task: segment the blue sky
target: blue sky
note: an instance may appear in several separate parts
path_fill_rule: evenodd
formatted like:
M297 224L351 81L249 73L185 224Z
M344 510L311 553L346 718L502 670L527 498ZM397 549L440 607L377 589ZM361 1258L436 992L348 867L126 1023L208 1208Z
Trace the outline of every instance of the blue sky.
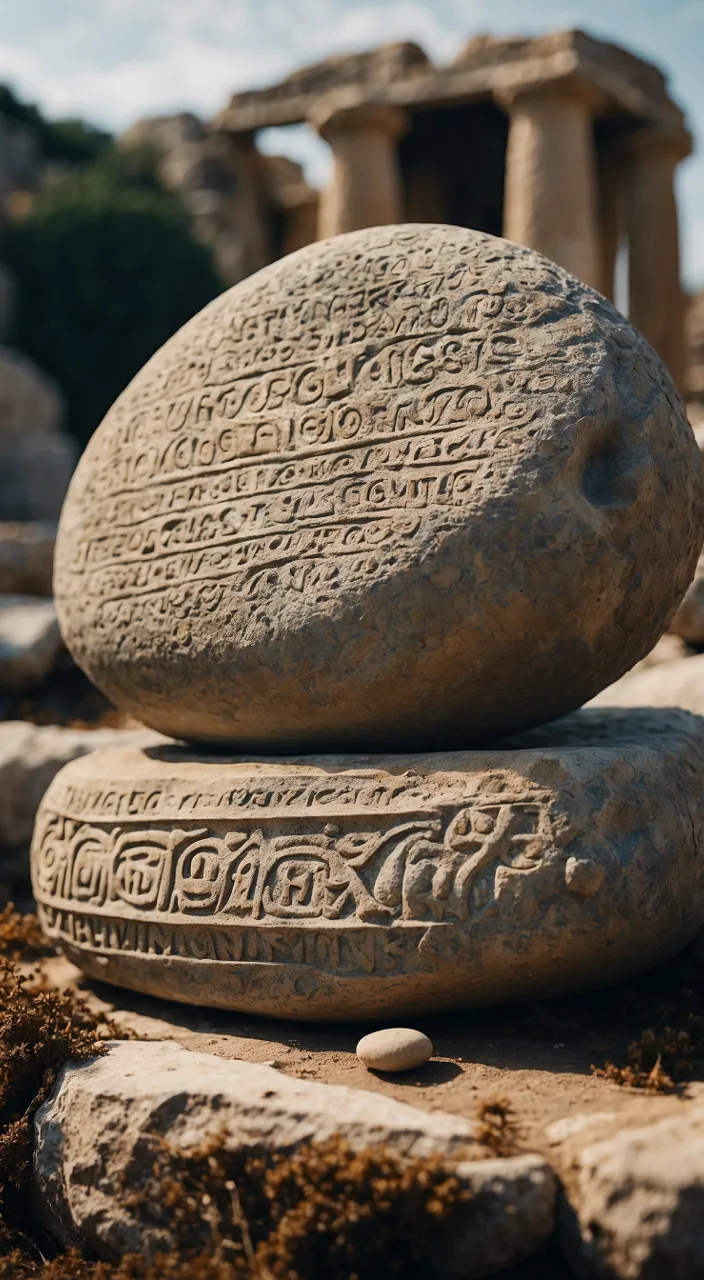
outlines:
M51 115L80 115L119 131L143 115L186 109L209 115L222 106L231 91L266 84L297 66L334 52L364 49L382 41L405 38L417 40L437 61L451 58L469 36L481 32L522 35L574 25L623 44L666 70L673 94L685 108L696 140L704 147L704 0L594 0L570 4L568 0L277 0L0 0L0 76ZM690 287L704 287L704 158L699 150L680 167L679 184L685 278ZM264 140L267 149L284 150L305 162L314 181L324 179L327 161L325 149L302 130L285 134L279 130Z

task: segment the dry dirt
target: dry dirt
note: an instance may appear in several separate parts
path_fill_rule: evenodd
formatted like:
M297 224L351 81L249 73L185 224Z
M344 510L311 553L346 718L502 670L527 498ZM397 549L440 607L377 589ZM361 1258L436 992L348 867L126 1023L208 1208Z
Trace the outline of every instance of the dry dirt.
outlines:
M567 1169L571 1146L619 1127L640 1126L677 1111L688 1101L704 1099L704 1064L694 1063L694 1077L672 1094L650 1094L620 1086L594 1076L591 1065L602 1067L608 1058L625 1065L627 1045L646 1025L637 1004L643 987L628 986L565 1001L489 1010L465 1010L449 1015L413 1019L412 1025L431 1036L436 1054L426 1066L397 1076L381 1076L367 1070L354 1055L360 1036L387 1023L301 1024L178 1005L85 980L76 968L61 957L41 962L51 985L78 984L93 1006L109 1011L117 1026L144 1039L174 1039L186 1047L228 1058L269 1064L298 1077L378 1092L423 1108L474 1117L481 1102L500 1094L513 1107L523 1148L544 1153L557 1168ZM545 1130L554 1121L571 1120L574 1131L559 1142Z

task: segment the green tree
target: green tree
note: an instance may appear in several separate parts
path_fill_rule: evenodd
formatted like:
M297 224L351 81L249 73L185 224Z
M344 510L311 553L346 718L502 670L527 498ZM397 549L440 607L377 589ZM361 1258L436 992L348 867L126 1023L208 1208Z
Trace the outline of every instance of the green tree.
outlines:
M68 398L69 428L85 443L115 398L160 344L224 288L215 270L209 250L195 239L178 198L160 188L152 156L145 152L125 153L109 146L95 163L54 183L39 195L29 215L10 224L0 237L0 260L12 268L18 288L13 342L56 378Z

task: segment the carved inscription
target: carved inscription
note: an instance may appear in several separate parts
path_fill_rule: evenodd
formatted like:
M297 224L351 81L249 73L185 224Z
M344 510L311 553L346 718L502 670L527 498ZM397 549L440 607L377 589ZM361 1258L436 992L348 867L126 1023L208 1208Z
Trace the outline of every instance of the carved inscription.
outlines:
M269 269L220 299L173 340L116 403L80 477L81 518L61 533L60 564L67 612L79 598L97 636L130 627L143 636L169 620L206 618L223 608L247 609L312 589L320 602L418 554L417 540L450 534L502 479L516 453L529 446L545 417L570 398L596 352L594 326L565 295L564 277L515 247L504 246L500 261L481 238L411 230L384 233L354 258L333 244ZM546 352L540 327L562 311L569 320L570 342ZM574 343L584 348L581 363L574 359Z
M258 821L251 800L240 824L152 821L86 821L59 811L61 799L70 810L79 798L95 810L105 806L107 794L68 788L58 790L42 808L33 846L33 881L45 925L68 941L102 951L130 951L216 960L260 960L311 964L362 972L408 962L409 951L421 957L428 928L438 924L467 925L480 913L498 911L497 886L506 875L529 875L557 856L546 797L535 793L522 797L489 794L430 813L380 814L369 829L359 817L354 821L309 819L303 830L300 818L282 820L281 796L276 797L275 822ZM127 813L131 799L126 794L116 808Z

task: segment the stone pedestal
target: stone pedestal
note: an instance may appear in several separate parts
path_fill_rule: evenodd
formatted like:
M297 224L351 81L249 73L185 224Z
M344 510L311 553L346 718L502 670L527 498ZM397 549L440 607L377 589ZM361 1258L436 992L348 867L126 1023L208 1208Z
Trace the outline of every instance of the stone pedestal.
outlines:
M684 388L684 297L680 279L678 222L674 183L676 165L690 151L687 135L672 135L646 128L635 135L630 141L627 192L627 226L629 242L629 319L661 356L678 387Z
M322 239L348 231L401 222L403 216L401 186L396 147L409 125L406 113L396 108L375 104L349 105L337 101L323 105L312 120L321 136L330 144L333 154L333 174L330 184L320 197L318 238Z
M593 130L594 96L575 84L551 85L513 95L506 101L510 114L510 126L506 162L504 235L509 239L536 249L586 283L598 287L601 282Z
M524 736L502 750L396 756L338 756L248 760L196 755L187 747L124 748L93 753L66 766L50 785L38 814L32 852L34 890L43 926L72 960L93 976L157 996L281 1017L328 1021L406 1014L554 995L617 980L656 963L684 946L704 923L704 814L699 780L704 769L704 736L698 719L683 712L587 711Z

